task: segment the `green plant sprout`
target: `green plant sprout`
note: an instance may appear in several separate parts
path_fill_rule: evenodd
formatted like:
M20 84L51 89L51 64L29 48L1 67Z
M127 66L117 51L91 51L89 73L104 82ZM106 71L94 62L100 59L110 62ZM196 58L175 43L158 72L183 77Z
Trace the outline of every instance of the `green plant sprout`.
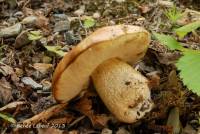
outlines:
M177 8L175 5L173 7L165 11L165 14L168 19L173 23L175 24L177 21L177 20L181 18L183 14L182 13L179 9L178 11Z

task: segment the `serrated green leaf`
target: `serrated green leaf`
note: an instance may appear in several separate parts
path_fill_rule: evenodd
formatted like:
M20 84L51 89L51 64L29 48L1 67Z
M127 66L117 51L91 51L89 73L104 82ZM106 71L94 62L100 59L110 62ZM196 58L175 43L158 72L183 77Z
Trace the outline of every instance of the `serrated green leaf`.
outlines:
M176 41L176 39L171 36L162 34L154 33L153 34L158 41L160 41L160 42L168 47L170 48L168 49L175 50L183 50L184 48L180 43Z
M0 113L0 117L3 119L12 123L16 123L16 120L12 117L8 115Z
M62 51L60 46L45 46L46 49L51 52L55 53L60 56L62 57L67 53L63 51Z
M89 28L94 26L96 22L93 18L88 18L84 20L84 24L83 24L85 28Z
M28 39L34 41L34 40L38 40L42 38L42 33L39 31L30 31L28 34Z
M183 56L179 59L176 65L178 69L179 71L180 69L180 76L182 79L184 84L191 90L198 95L200 95L200 52L196 52L186 51Z
M176 34L181 38L182 38L189 33L195 30L200 27L200 21L195 21L197 22L190 23L186 25L179 28L175 29Z

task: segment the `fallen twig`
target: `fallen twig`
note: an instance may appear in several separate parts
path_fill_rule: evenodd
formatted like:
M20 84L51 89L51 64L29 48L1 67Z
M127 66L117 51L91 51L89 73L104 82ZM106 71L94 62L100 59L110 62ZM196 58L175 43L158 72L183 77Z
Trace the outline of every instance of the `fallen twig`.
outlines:
M23 121L22 124L29 124L33 125L41 121L43 122L50 118L52 116L64 109L66 107L67 103L63 103L65 104L59 104L55 105L44 111L30 118Z

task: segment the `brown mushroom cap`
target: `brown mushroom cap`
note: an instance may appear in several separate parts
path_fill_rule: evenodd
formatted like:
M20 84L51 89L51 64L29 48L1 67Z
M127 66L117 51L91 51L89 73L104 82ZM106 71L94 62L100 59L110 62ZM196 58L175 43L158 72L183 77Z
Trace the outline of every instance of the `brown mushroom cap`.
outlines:
M128 123L132 123L143 117L144 115L152 109L153 104L151 99L150 92L148 85L148 80L142 75L137 71L133 69L133 67L126 63L118 59L110 59L103 62L103 63L98 66L92 74L92 79L95 86L95 88L101 98L101 99L107 107L115 116L117 118L121 121L124 122Z
M99 65L105 61L111 58L118 58L126 62L133 64L145 55L148 45L150 41L150 36L148 32L144 29L140 27L136 26L128 25L118 25L114 26L110 26L99 29L82 41L73 49L68 53L67 53L58 65L54 73L53 78L52 87L53 85L53 93L56 100L62 103L66 102L73 98L80 93L81 90L87 88L89 81L90 76L97 67Z

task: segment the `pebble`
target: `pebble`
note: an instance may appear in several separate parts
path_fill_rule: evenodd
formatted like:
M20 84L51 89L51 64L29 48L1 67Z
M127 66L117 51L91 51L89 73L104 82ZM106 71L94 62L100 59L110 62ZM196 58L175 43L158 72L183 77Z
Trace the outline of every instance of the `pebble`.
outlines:
M29 16L27 17L22 20L22 24L32 24L36 22L37 21L37 17L35 16Z
M174 3L170 1L162 0L158 0L158 3L160 6L172 8L174 5Z
M115 133L118 134L130 134L130 132L129 132L124 128L119 128L119 130Z
M95 12L93 15L93 18L97 19L101 17L99 16L101 16L99 12Z
M60 21L56 23L54 28L54 32L57 32L66 31L70 29L70 21L66 20L64 21Z
M3 37L9 37L16 36L21 32L22 28L22 24L18 23L14 25L0 30L0 38Z
M101 133L102 134L112 134L112 130L108 129L109 128L104 128Z
M54 17L56 21L65 20L69 19L68 18L68 16L64 14L53 14Z
M34 89L42 89L42 85L37 83L38 82L35 82L32 78L28 77L23 77L21 80L25 85L29 85L30 86Z

